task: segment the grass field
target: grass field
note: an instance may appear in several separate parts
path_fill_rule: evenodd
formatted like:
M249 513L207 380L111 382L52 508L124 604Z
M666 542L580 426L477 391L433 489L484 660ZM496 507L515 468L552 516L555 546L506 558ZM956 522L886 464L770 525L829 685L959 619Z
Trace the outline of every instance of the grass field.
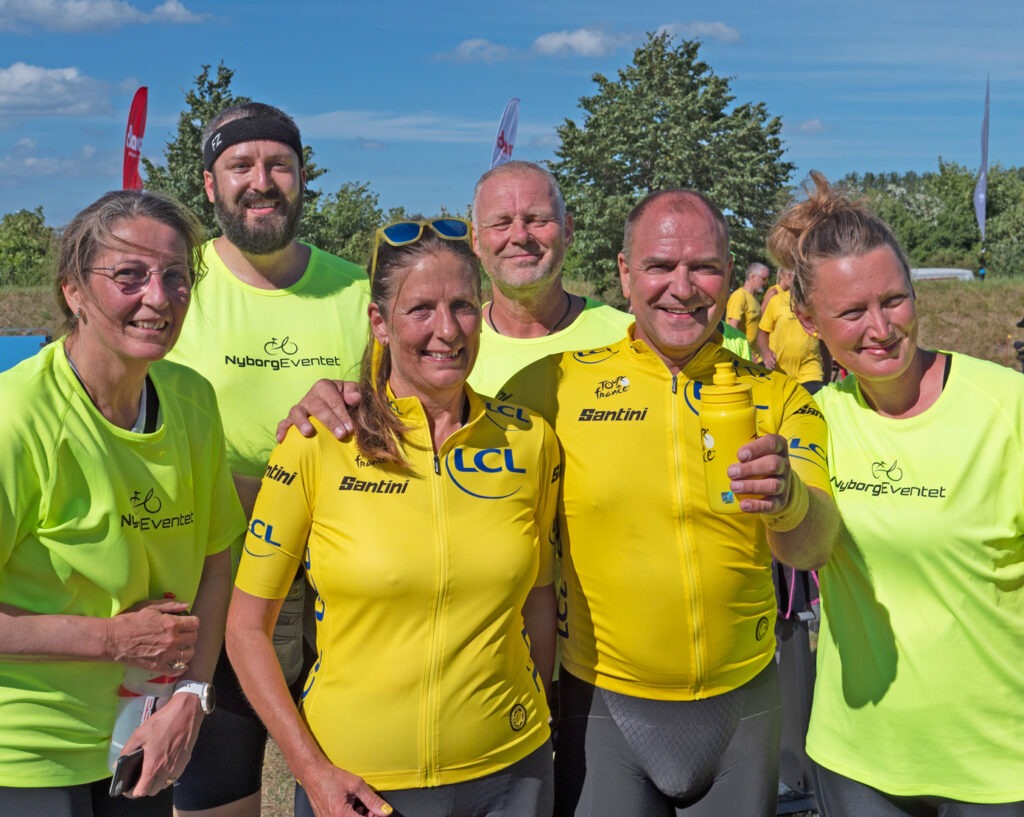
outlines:
M1017 329L1016 324L1024 315L1024 280L990 280L986 282L922 282L917 287L921 342L925 346L969 354L1014 368L1018 366L1012 343L1015 339L1024 340L1024 329ZM49 288L0 290L0 327L22 327L41 328L52 334L57 333L63 319ZM268 748L263 793L263 817L291 817L293 780L275 745Z

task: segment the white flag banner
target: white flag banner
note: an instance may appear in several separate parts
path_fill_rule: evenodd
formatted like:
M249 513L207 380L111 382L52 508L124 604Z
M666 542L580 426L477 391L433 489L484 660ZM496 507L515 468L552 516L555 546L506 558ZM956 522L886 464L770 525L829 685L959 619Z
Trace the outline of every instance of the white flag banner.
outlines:
M490 167L493 168L510 160L517 135L519 104L519 98L511 98L506 106L498 130Z
M980 231L982 241L984 245L986 233L987 172L989 132L989 104L990 100L989 93L989 80L987 77L986 86L986 93L981 136L981 164L980 171L974 194L974 205L976 216Z

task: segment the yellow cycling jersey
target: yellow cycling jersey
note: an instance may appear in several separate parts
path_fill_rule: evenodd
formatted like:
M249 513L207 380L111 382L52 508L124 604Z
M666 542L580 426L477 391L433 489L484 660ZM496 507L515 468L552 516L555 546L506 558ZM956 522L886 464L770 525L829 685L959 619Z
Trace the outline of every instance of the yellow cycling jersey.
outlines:
M773 657L776 606L764 525L757 515L720 515L711 511L706 500L699 408L702 384L711 382L716 361L733 361L740 381L752 385L759 434L778 433L788 438L791 466L807 485L828 492L825 422L809 394L792 379L741 359L721 347L720 335L705 345L679 375L672 375L662 360L631 335L614 346L548 357L523 371L504 388L514 401L535 407L553 423L564 448L562 549L559 612L563 666L574 675L601 688L637 697L662 700L696 700L730 691L752 679Z
M402 444L409 468L365 459L352 441L339 442L320 425L310 440L293 430L271 457L254 510L237 579L238 588L262 598L283 598L301 559L318 596L316 612L318 659L306 683L301 708L309 728L330 761L382 789L415 788L466 781L499 771L529 755L547 740L549 714L541 682L531 660L521 610L531 589L554 581L555 514L561 468L559 445L548 423L522 407L482 399L468 389L471 419L434 453L426 418L416 398L392 399L393 407L409 430Z

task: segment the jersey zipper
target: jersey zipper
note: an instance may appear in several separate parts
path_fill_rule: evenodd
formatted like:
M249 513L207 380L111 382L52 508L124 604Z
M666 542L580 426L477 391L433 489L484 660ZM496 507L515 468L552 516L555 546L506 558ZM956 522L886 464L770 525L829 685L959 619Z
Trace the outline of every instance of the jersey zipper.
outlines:
M682 539L682 547L689 590L692 628L692 644L694 659L694 693L703 688L705 679L704 652L701 647L703 628L698 600L697 564L693 550L694 540L691 521L687 516L685 468L686 447L684 438L685 424L681 422L680 398L678 386L678 374L673 374L671 384L670 412L672 419L672 435L675 470L675 486L679 511L679 534Z
M437 584L430 613L431 620L430 641L426 671L426 689L421 717L425 786L439 786L440 747L442 694L440 682L444 661L444 646L447 640L446 620L448 606L450 557L446 521L447 512L439 453L432 453L434 476L432 482L435 561L434 566Z

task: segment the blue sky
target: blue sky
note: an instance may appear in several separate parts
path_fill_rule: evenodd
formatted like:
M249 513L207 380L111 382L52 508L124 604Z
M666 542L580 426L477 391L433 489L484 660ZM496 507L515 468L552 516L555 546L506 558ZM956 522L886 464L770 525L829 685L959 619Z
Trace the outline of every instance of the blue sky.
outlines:
M280 106L295 117L320 166L331 171L317 182L328 193L347 181L367 182L385 208L398 205L427 214L466 206L475 179L488 165L500 113L510 96L523 100L515 157L538 161L554 157L557 126L567 118L582 122L578 98L594 93L593 73L614 77L647 32L666 28L679 36L703 40L702 57L720 75L731 77L737 102L760 101L783 120L787 158L797 166L794 183L815 168L834 178L852 171L936 171L939 157L977 169L986 73L992 80L990 163L1024 166L1024 15L1012 1L788 0L718 3L528 0L512 3L450 1L446 3L226 0L0 0L0 214L42 205L50 224L63 224L80 208L121 183L121 148L131 96L139 85L149 86L149 115L142 153L158 162L200 66L222 61L235 71L233 92Z

